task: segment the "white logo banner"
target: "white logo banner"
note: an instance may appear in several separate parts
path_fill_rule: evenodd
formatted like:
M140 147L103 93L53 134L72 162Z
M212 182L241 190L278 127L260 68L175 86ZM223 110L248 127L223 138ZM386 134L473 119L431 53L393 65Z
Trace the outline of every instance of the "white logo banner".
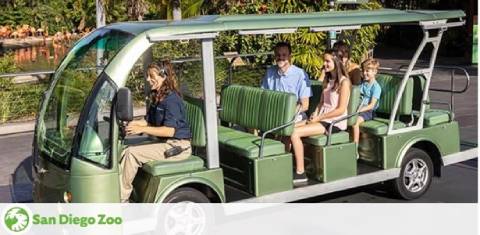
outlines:
M344 234L392 235L421 234L449 235L453 234L476 235L478 219L477 204L297 204L251 203L209 204L179 203L177 204L0 204L2 226L0 234L103 234L155 234L178 235L200 235L223 234L236 235L269 234L282 235L323 234L327 235Z

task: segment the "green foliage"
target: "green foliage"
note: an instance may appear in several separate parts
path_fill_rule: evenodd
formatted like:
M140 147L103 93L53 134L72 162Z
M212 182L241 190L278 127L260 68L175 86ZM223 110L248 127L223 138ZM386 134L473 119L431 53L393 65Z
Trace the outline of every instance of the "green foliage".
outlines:
M146 19L173 19L173 7L170 0L150 0L147 6L148 11L145 15ZM202 9L204 6L204 4L207 4L211 1L199 0L180 0L181 4L180 6L182 14L182 18L188 18L202 14Z
M75 0L67 0L33 1L17 0L15 5L4 8L0 14L0 25L15 25L27 24L37 27L47 27L50 33L66 30L70 31L79 27L95 27L95 1ZM297 33L270 36L260 35L240 36L233 32L222 33L215 41L215 55L219 56L228 51L236 51L242 54L270 52L277 41L287 41L292 44L293 54L293 62L306 70L313 77L318 77L322 63L322 54L326 47L327 34L323 33L313 33L305 29L299 29ZM290 13L320 11L328 10L327 1L313 0L236 1L224 0L214 1L194 0L182 0L182 17L186 18L200 14L247 14ZM26 85L13 85L10 79L0 79L0 122L26 116L32 116L37 110L42 92L46 89L46 84ZM379 25L364 27L359 30L343 32L339 37L347 42L352 47L352 57L354 61L360 62L367 51L373 48L379 29ZM185 42L166 42L156 45L153 49L154 59L200 58L201 47L198 41L192 40ZM174 64L182 91L188 91L191 95L198 96L202 95L202 63L197 61ZM234 68L232 78L234 83L253 86L257 86L265 71L265 67L260 65L271 63L271 58L265 55L245 60L248 65ZM169 0L145 0L147 10L144 19L160 19L171 18L171 6ZM127 19L126 0L103 0L107 15L107 22L123 21ZM136 101L143 101L144 78L142 66L139 64L132 72L127 84L132 90ZM81 75L65 73L75 77L68 86L79 89L72 92L72 99L81 99L85 92L81 87L89 87L92 81L86 78L96 76L85 74ZM217 59L215 65L215 76L218 92L228 76L229 66L227 59ZM0 58L0 74L17 71L11 55ZM377 0L372 0L368 3L358 7L362 9L376 9L381 7ZM80 107L72 107L71 112L76 112Z
M0 123L21 118L32 117L34 116L39 107L40 99L43 93L47 86L46 84L18 84L16 85L12 83L11 79L0 79Z
M6 54L0 57L0 74L11 73L18 71L14 61L13 54ZM0 79L1 81L1 77Z
M354 62L361 63L365 59L367 54L369 50L373 49L376 44L376 38L380 31L380 25L371 25L369 26L363 26L360 30L350 31L344 31L339 38L345 41L351 48L351 57ZM371 1L366 4L360 5L359 9L379 9L382 7L381 4L375 1Z
M309 29L299 29L297 33L293 34L280 34L269 37L264 35L253 35L239 36L238 34L229 32L220 34L216 41L216 51L217 55L225 51L237 51L241 54L271 52L276 42L283 41L291 42L293 52L292 57L292 62L303 68L314 78L320 76L321 71L321 67L323 63L322 56L327 44L327 35L323 32L314 33L307 30ZM277 0L275 1L254 1L250 2L238 1L220 1L212 6L207 12L211 14L253 14L276 13L295 13L319 11L325 11L329 9L326 1L309 1ZM363 27L359 30L342 32L339 36L340 39L344 39L351 47L353 60L359 62L365 57L366 53L374 47L376 37L380 29L378 25ZM359 6L360 9L377 9L381 8L381 4L374 0ZM260 56L251 61L247 61L255 65L265 63L269 61L267 56ZM339 7L335 10L345 10Z
M0 15L0 25L10 25L14 27L25 24L38 28L47 28L50 34L63 31L72 31L80 28L80 30L86 27L95 28L96 18L96 12L95 1L75 0L56 0L42 1L39 0L35 1L27 1L32 3L27 5L24 1L16 1L15 6L5 6ZM107 22L114 22L126 20L126 11L125 4L122 4L117 1L105 1L105 8L107 13Z

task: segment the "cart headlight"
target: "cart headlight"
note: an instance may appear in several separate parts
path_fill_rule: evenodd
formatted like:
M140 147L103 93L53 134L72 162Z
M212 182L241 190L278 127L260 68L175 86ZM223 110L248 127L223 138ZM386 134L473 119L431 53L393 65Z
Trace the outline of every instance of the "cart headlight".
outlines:
M67 203L71 203L72 201L72 193L67 191L67 192L64 193L64 201Z

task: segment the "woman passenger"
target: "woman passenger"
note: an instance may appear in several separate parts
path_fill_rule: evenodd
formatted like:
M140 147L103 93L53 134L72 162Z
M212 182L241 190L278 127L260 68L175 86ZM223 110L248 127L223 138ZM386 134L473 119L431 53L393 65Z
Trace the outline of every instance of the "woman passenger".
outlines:
M352 61L351 62L350 53L350 49L348 45L344 42L342 41L337 41L333 46L333 50L336 56L339 58L346 70L349 78L353 86L354 85L360 85L362 81L362 72L360 66ZM318 80L323 82L325 75L325 71L323 68L320 76Z
M308 181L305 173L304 164L304 148L301 138L323 134L327 134L332 121L339 118L347 116L347 108L349 100L351 86L351 82L348 78L347 72L339 58L335 56L334 50L327 50L323 56L324 62L325 78L323 82L323 92L319 103L316 109L311 115L306 125L295 127L291 137L295 157L296 169L293 182L296 186L304 184ZM332 128L332 134L347 129L347 119L334 124Z
M124 171L120 178L121 194L121 202L128 202L132 189L132 183L139 167L150 161L159 160L182 160L188 158L191 154L191 147L190 143L191 133L185 115L185 109L180 94L172 65L169 61L163 61L159 63L153 63L148 66L147 74L148 74L147 80L150 85L152 91L151 96L152 103L150 106L145 120L139 120L130 122L126 128L127 135L134 135L143 133L157 138L159 141L155 143L128 147L124 150L122 159L120 163L120 168ZM169 154L173 148L177 150L175 154Z
M362 72L360 66L352 61L351 60L350 55L351 57L351 52L349 47L345 42L341 41L337 41L334 45L333 48L336 54L339 58L343 64L347 72L349 77L352 84L353 85L360 85L362 81Z

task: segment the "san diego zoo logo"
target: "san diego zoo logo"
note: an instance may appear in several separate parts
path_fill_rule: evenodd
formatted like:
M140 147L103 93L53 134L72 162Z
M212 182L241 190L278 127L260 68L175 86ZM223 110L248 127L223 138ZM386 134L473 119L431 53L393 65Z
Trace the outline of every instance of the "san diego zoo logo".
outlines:
M3 223L4 229L13 234L21 234L28 231L32 225L31 217L32 213L29 208L23 205L19 204L15 204L6 207L3 211L2 216Z

